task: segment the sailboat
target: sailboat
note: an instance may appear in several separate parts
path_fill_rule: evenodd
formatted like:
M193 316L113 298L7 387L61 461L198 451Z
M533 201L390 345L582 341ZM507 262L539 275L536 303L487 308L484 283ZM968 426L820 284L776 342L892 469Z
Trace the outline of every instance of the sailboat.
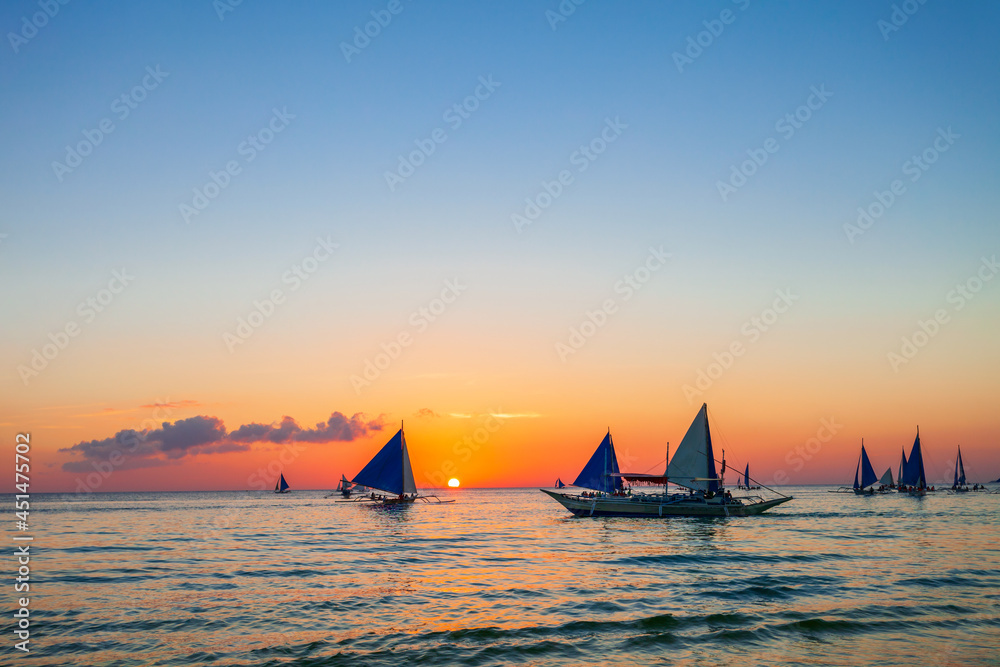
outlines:
M760 497L735 498L723 488L724 479L717 473L707 413L707 404L703 404L671 460L667 455L668 463L663 475L620 472L611 436L609 430L573 485L590 490L576 493L540 489L576 516L663 517L680 516L711 517L756 515L792 499L789 495L767 501ZM632 489L624 486L625 481L639 485L663 486L662 492L632 494ZM686 488L686 492L669 493L669 483Z
M288 493L290 489L288 484L284 477L283 472L279 474L279 479L276 483L274 493L281 494Z
M749 475L749 463L747 463L745 469L742 480L740 480L738 475L738 488L748 490L758 490L762 487L758 486L753 486L751 483L751 479Z
M843 486L830 493L853 493L857 495L872 495L886 492L881 488L876 490L872 485L880 481L876 474L868 456L862 439L861 453L856 468L854 481L852 487ZM891 472L887 471L887 473L891 479Z
M416 488L402 425L400 430L389 440L369 462L350 482L356 486L368 487L372 490L369 496L364 496L358 500L364 502L374 502L384 505L404 505L413 503L419 499L428 503L430 498L440 502L454 502L454 500L440 500L435 496L419 496ZM376 494L375 491L381 491L388 495Z
M328 494L325 498L330 498L339 495L345 498L349 498L353 494L367 494L371 490L364 486L352 484L343 474L338 484L333 493Z
M924 496L928 492L924 468L918 427L916 437L910 455L906 460L899 482L899 492L917 496Z
M873 494L875 489L869 488L878 481L877 477L866 451L862 440L862 445L860 458L856 470L853 488L854 493L858 495L865 494Z
M966 483L966 478L963 461L962 459L960 445L958 447L958 456L955 471L954 481L952 490L958 492L967 492L969 489Z
M988 492L985 486L977 483L970 489L967 483L960 446L959 445L954 482L951 490L957 493L961 493L973 491Z
M895 484L892 473L891 466L883 474L879 480L880 487L887 489L895 489Z
M557 479L554 485L554 488L565 488L566 485L562 482L561 478L557 478Z

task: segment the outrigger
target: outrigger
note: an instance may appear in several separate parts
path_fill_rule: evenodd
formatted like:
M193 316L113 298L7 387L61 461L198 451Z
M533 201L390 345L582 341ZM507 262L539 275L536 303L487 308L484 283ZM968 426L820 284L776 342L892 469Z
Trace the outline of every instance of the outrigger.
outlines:
M761 496L734 497L724 489L724 478L717 473L707 413L707 404L703 404L671 461L668 446L666 471L661 475L620 472L611 436L609 431L572 486L591 491L563 492L540 489L576 516L591 517L721 517L758 515L793 498L779 493L780 498L766 499ZM641 485L663 486L663 493L633 493L631 488L625 488L624 482ZM686 493L669 493L669 483L688 489ZM721 463L723 471L727 468L724 457Z

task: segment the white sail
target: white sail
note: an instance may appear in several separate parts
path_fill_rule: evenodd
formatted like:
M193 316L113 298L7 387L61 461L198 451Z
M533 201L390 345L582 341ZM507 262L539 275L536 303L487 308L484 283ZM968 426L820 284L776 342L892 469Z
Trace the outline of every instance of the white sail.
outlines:
M416 494L417 492L407 448L405 440L405 436L402 437L402 455L403 477L403 494Z
M879 481L880 484L886 486L891 486L894 484L892 472L891 467L889 467L882 476Z
M670 482L691 489L705 491L714 491L719 488L713 455L707 415L707 404L703 405L683 438L667 468L667 476Z

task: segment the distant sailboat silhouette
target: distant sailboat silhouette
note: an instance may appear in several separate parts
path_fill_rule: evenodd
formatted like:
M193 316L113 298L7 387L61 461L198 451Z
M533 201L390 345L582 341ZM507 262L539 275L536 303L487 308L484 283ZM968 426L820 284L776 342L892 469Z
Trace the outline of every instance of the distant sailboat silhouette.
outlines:
M861 453L855 475L854 483L852 488L855 494L874 493L874 490L867 488L876 483L878 479L865 449L864 444L862 439Z
M927 487L918 426L916 437L910 455L906 461L900 481L900 492L905 492L914 495L921 496L926 495L928 489Z
M885 489L876 489L871 486L880 481L884 486L887 475L891 485L891 469L886 471L881 480L878 478L868 456L862 438L862 444L861 451L856 468L854 481L852 487L843 486L835 491L829 491L832 493L853 493L857 495L872 495L876 493L886 493Z
M554 486L556 488L565 488L566 485L562 482L561 478L557 478L557 479Z
M955 471L954 481L952 489L956 491L967 491L968 487L966 481L966 476L962 459L961 450L959 445L958 450L958 456Z
M274 492L281 494L289 492L289 486L282 473L284 472L280 473L278 482L276 484Z

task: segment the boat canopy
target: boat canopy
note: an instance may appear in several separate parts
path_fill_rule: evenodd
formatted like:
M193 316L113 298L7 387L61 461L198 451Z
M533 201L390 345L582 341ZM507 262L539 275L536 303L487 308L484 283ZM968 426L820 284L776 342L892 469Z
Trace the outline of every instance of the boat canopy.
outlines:
M612 493L623 489L623 484L619 474L620 470L615 451L609 431L572 485L579 487L590 489L606 493Z
M362 470L352 480L353 484L360 485L398 495L405 494L413 494L417 492L405 440L402 429L400 429Z
M874 470L863 444L862 443L861 455L856 472L853 489L863 489L877 482L878 478Z

